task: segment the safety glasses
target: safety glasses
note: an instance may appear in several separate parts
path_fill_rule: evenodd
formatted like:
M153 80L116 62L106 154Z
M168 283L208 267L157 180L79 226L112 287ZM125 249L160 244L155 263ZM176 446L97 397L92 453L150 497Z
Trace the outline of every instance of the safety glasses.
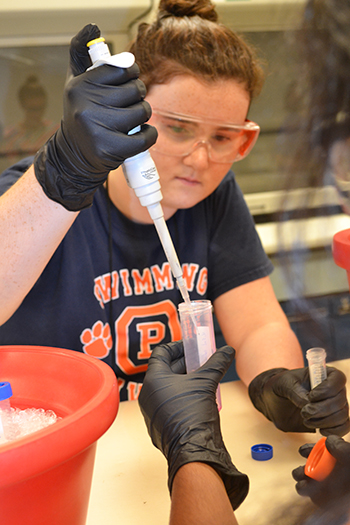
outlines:
M261 128L255 123L248 120L242 125L219 121L212 119L204 119L172 112L166 112L153 108L152 113L152 124L157 128L158 134L157 143L151 148L155 151L164 155L183 157L190 155L196 149L202 147L206 148L211 161L218 163L233 163L246 157L254 146Z

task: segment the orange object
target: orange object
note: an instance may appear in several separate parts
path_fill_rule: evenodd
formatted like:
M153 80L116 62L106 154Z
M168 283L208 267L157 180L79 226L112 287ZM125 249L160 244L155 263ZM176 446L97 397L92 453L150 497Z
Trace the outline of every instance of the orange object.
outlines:
M11 405L22 409L27 407L50 409L63 418L50 426L19 439L0 446L0 513L2 522L7 524L64 525L84 525L86 520L97 441L106 431L115 419L119 404L119 393L115 374L107 364L78 352L53 348L29 346L0 346L0 379L10 382L13 390Z
M347 271L348 282L350 287L350 229L346 229L339 232L334 235L333 239L332 250L333 254L333 258L336 264Z
M325 445L326 437L323 437L316 443L308 457L305 467L305 474L310 477L318 481L324 480L332 471L336 463L336 459L330 454Z

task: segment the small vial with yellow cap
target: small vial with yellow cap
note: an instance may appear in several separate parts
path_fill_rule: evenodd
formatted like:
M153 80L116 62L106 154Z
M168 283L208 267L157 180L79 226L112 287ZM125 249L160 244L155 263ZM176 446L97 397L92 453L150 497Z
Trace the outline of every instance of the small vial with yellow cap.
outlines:
M125 68L129 68L134 64L135 58L133 54L129 52L122 52L115 55L111 55L109 48L105 41L105 38L102 37L92 40L87 43L88 51L91 59L92 65L88 70L90 70L104 64L108 64L112 65L116 67Z
M106 44L105 39L106 38L101 37L90 41L87 45L89 54L92 62L93 63L97 62L97 60L103 60L107 59L111 56L108 45Z

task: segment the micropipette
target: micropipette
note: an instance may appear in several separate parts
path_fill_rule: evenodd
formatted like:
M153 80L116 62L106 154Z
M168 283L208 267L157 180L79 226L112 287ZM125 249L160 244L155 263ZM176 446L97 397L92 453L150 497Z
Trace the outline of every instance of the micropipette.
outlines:
M122 167L127 183L135 192L142 206L146 206L153 221L168 261L183 299L190 309L192 308L187 288L183 277L183 273L171 238L165 221L163 211L160 202L163 198L159 181L159 176L156 167L148 150L135 156L125 160ZM134 62L134 57L131 53L125 52L111 56L109 49L103 37L90 41L87 45L92 64L91 69L104 64L109 64L118 67L124 68L131 67ZM140 128L138 126L128 134L136 133ZM195 326L196 326L194 317L192 317Z

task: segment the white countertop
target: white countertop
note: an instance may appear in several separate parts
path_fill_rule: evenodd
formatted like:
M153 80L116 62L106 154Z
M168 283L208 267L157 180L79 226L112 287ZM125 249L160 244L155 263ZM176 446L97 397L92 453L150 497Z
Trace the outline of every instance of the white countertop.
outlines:
M165 457L152 445L136 400L121 403L117 417L112 426L98 441L96 458L87 520L86 525L132 525L140 523L144 525L167 525L169 516L170 502L167 486L167 467ZM265 523L269 523L267 517L278 504L299 499L294 487L295 483L291 475L292 469L306 462L298 453L299 446L307 442L315 442L320 438L320 434L287 434L278 430L258 412L254 408L249 399L246 389L242 383L238 381L221 384L221 391L223 406L221 413L221 425L225 443L237 468L248 475L250 479L250 490L248 496L236 513L240 525L252 525L263 511ZM251 457L250 446L260 443L270 443L274 449L274 457L270 460L263 462L254 461ZM337 367L341 369L350 377L350 359L336 362Z

